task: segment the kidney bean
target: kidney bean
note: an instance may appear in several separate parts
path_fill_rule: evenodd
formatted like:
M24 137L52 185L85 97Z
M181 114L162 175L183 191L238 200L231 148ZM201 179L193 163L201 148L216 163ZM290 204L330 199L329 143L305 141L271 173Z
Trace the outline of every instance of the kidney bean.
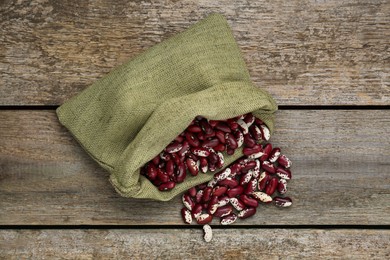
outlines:
M286 168L290 168L292 163L291 162L285 155L280 155L278 159L277 158L277 162L280 163L278 164Z
M263 148L263 153L265 153L261 156L260 160L262 161L264 161L268 160L270 154L272 150L272 145L268 143L269 144L266 144Z
M219 130L226 133L231 133L232 131L228 124L224 122L219 122L215 127L215 129Z
M214 172L216 169L216 167L214 163L209 163L209 171Z
M259 179L260 173L260 169L261 165L259 160L255 160L256 164L255 168L253 170L253 178L258 179Z
M221 152L217 152L218 159L216 163L216 167L218 168L222 168L224 165L224 157L222 153Z
M268 184L270 179L271 179L271 177L268 173L264 171L260 176L258 184L258 189L261 191L263 191Z
M217 183L218 181L214 178L208 182L207 187L209 187L214 188L214 187Z
M222 218L221 217L221 222L219 222L223 225L229 225L234 223L237 219L237 215L233 213L232 213L228 215Z
M195 202L198 203L202 202L203 194L204 194L204 190L203 189L199 189L201 190L198 190L196 195L195 198Z
M156 166L160 163L160 155L155 156L152 160L153 164Z
M203 202L207 202L211 199L212 191L213 188L211 187L206 187L204 190L204 192L202 200Z
M220 144L224 144L226 143L225 136L225 132L221 131L219 131L219 130L215 132L215 137L219 140Z
M238 123L236 121L232 120L227 120L227 122L229 126L230 129L234 131L238 129L239 127Z
M165 183L169 181L169 176L164 172L160 169L157 169L157 178L163 183Z
M248 132L248 127L246 123L243 121L245 120L239 119L236 121L240 128L241 128L242 132L244 135L248 134L249 130Z
M256 178L252 178L249 182L244 191L244 193L249 195L249 194L253 193L256 189L258 185L258 180Z
M176 179L177 183L179 183L183 182L186 176L186 169L184 163L179 163L181 164L177 165L176 174Z
M159 185L159 190L162 191L169 190L174 188L176 183L172 181L168 181L168 182L163 183Z
M245 204L241 201L238 199L234 197L235 198L230 198L230 202L233 207L238 211L242 211L245 207Z
M252 207L253 208L247 208L239 212L237 216L242 219L244 219L248 218L252 216L256 213L256 208Z
M262 136L263 140L267 141L269 140L271 135L270 136L270 131L268 127L266 125L262 124L261 126L260 124L260 129Z
M218 145L214 147L214 150L217 152L222 152L226 150L226 146L223 144L222 143L218 144Z
M216 128L214 127L221 121L215 120L209 120L209 123L212 128Z
M255 122L255 118L252 113L248 113L244 118L245 119L243 119L247 126L248 127L249 127Z
M163 161L167 161L172 159L171 158L170 154L164 151L160 153L160 157Z
M201 141L203 141L207 139L204 133L205 132L201 132L197 134L197 138Z
M219 185L228 187L229 188L234 188L238 186L239 184L237 180L227 177L227 178L222 180L218 182Z
M219 200L219 204L218 202L219 207L221 207L227 205L229 202L230 204L230 198L228 196L224 195L220 197Z
M254 161L247 161L241 169L241 171L249 170L255 168L256 166L256 162Z
M287 191L287 181L284 179L280 179L278 184L277 189L280 195L281 194L285 194Z
M208 123L207 119L203 119L205 120L202 120L199 122L200 126L206 135L207 134L211 134L209 133L213 132L213 130L209 123Z
M239 163L234 163L233 165L229 167L231 170L230 177L234 178L238 173L239 175L241 170L242 168L244 166Z
M208 213L210 214L214 214L218 208L219 202L218 197L214 195L211 197L207 210L208 208Z
M201 204L195 204L193 207L193 208L191 212L193 217L196 219L201 215L203 209Z
M238 187L228 189L227 193L228 197L232 198L237 196L238 195L242 194L244 192L244 188L241 186L236 186Z
M247 156L249 156L256 153L262 152L262 148L261 145L256 145L251 148L247 147L243 148L243 154Z
M183 221L187 224L191 224L192 222L192 215L190 211L191 210L189 210L186 208L182 208L181 210L181 214Z
M213 191L213 195L218 197L221 196L226 193L227 189L227 187L223 186L218 186L214 187Z
M202 132L202 128L200 126L196 125L192 125L188 127L187 128L186 130L193 133L197 133Z
M175 168L174 170L174 164L173 160L168 160L170 161L167 161L165 168L165 170L168 176L173 176Z
M263 161L261 165L262 168L266 171L272 174L275 174L276 173L276 169L275 166L268 161Z
M239 185L243 186L247 184L251 179L253 175L253 172L254 171L250 170L246 173L241 175L239 183Z
M210 152L206 149L202 147L197 147L199 148L194 147L189 150L195 155L201 157L208 157L210 154Z
M228 215L232 213L233 212L233 208L232 205L224 205L226 206L222 206L218 207L214 214L215 217L223 217Z
M291 173L292 172L288 169L283 168L281 167L277 167L276 169L276 173L279 177L283 179L290 180L292 176Z
M233 155L235 151L236 150L229 147L227 149L227 154L229 155Z
M266 203L270 203L272 201L272 197L267 194L263 192L257 191L258 192L253 192L251 195L251 196L260 201Z
M197 191L195 187L191 187L188 191L188 195L193 198L196 196Z
M189 145L189 146L194 147L199 147L200 143L199 139L192 133L188 132L186 132L185 135L185 137Z
M265 189L265 193L271 196L275 191L277 187L278 183L278 179L276 177L272 177L269 181L269 182Z
M271 163L275 163L281 154L280 150L281 149L277 147L275 148L274 148L271 152L269 156L269 159L268 159Z
M206 173L208 170L208 162L206 158L202 157L200 157L200 170L204 173Z
M196 162L192 159L191 158L187 158L186 163L187 168L192 175L195 176L198 174L199 170L199 169Z
M211 138L207 140L203 141L202 146L203 147L213 147L217 146L220 142L219 142L218 138L214 138L216 137L212 138Z
M179 143L182 143L184 141L184 137L180 135L178 136L173 140Z
M258 201L244 194L242 194L241 196L240 194L240 199L246 206L251 207L257 207L258 205Z
M177 155L182 158L184 158L184 157L189 151L190 146L188 141L183 141L182 145L182 149L181 150L177 152Z
M258 142L262 140L262 136L261 131L259 127L255 125L252 125L249 129L249 131L252 136L256 142Z
M179 165L182 161L183 160L184 162L184 157L178 157L180 156L176 153L172 153L171 156L173 161L175 165Z
M245 147L252 148L257 144L255 140L248 134L244 135L244 144L247 146Z
M207 224L203 226L204 236L205 243L206 242L210 242L212 239L212 231L211 227Z
M240 130L237 130L234 134L235 137L237 142L237 147L241 147L243 145L244 141L244 136Z
M225 136L226 144L227 144L229 148L233 149L237 149L238 147L238 145L236 140L234 136L230 133L226 133Z
M198 224L202 224L200 225L206 224L211 222L213 218L213 215L206 213L202 213L204 214L200 214L196 219Z
M195 203L192 199L190 195L188 193L184 193L182 196L182 202L185 207L190 210L192 210L194 205L195 205Z
M157 178L157 170L156 166L150 163L147 166L146 173L147 177L151 180L153 181L154 180Z
M165 148L166 152L171 153L175 153L181 150L182 148L182 144L178 142L174 142L170 144Z
M283 207L288 207L292 205L292 199L288 197L275 197L274 200L276 206Z
M230 167L225 169L215 174L214 177L219 183L223 180L224 180L230 175L231 171Z

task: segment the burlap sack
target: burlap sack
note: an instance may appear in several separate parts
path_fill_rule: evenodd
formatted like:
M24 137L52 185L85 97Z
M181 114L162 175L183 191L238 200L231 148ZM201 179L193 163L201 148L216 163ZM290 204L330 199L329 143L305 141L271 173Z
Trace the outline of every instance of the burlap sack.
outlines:
M268 93L252 84L244 62L226 20L222 15L212 14L183 32L155 46L119 67L59 107L56 111L60 121L72 134L93 159L110 172L110 181L121 195L126 197L145 198L164 201L169 200L189 188L212 178L213 173L200 174L194 178L188 173L186 180L170 191L161 192L148 180L139 173L141 167L155 156L189 125L196 115L200 115L213 120L225 119L251 112L264 121L272 132L273 128L273 115L277 108L275 102ZM227 165L242 155L240 150L232 156L225 155Z

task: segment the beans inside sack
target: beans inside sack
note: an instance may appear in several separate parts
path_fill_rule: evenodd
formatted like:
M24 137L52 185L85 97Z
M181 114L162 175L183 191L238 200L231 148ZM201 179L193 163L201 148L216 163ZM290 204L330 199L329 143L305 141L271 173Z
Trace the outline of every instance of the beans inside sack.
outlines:
M245 144L244 154L248 154L251 159L259 158L263 153L262 148L258 143L264 141L268 141L270 137L270 132L267 126L259 119L250 113L245 115L222 121L209 120L199 116L194 119L187 129L172 141L162 152L149 162L142 168L141 173L145 176L156 186L158 186L161 191L173 189L177 183L181 183L186 179L187 172L195 177L199 172L205 173L209 171L213 172L223 167L224 163L224 157L222 153L226 151L228 155L234 154L236 149Z

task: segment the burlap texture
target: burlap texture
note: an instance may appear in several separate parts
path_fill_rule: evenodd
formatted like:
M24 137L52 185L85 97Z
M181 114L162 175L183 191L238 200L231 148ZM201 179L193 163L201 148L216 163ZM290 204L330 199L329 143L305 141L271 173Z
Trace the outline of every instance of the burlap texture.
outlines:
M197 115L201 115L209 119L220 120L251 112L264 121L273 132L273 115L277 108L275 102L268 93L252 84L244 62L225 18L218 14L212 14L183 32L160 43L119 67L59 107L56 111L60 121L72 134L93 159L110 172L110 181L121 195L126 197L145 198L164 201L169 200L189 188L212 178L213 173L200 174L194 178L188 174L186 180L170 191L161 192L148 180L139 174L141 167L159 153L178 135L182 132ZM242 156L241 151L237 151L232 157L225 154L226 165Z

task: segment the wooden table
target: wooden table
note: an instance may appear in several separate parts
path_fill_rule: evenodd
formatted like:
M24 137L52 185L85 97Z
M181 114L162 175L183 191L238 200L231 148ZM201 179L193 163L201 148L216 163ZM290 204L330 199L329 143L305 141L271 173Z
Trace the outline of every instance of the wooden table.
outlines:
M261 1L226 0L216 1L129 1L125 0L69 1L30 1L2 0L0 6L0 258L118 258L137 259L216 258L220 259L335 258L390 259L390 250L390 2L385 0ZM203 240L200 226L183 224L179 215L181 205L179 197L169 202L143 201L119 197L109 183L108 176L80 147L56 118L55 108L119 65L157 43L181 31L213 11L223 13L228 19L255 83L272 94L281 108L276 115L276 132L272 138L273 143L282 147L293 161L293 178L288 193L295 199L292 208L282 210L271 206L261 206L256 216L226 228L214 223L214 239L207 245Z

